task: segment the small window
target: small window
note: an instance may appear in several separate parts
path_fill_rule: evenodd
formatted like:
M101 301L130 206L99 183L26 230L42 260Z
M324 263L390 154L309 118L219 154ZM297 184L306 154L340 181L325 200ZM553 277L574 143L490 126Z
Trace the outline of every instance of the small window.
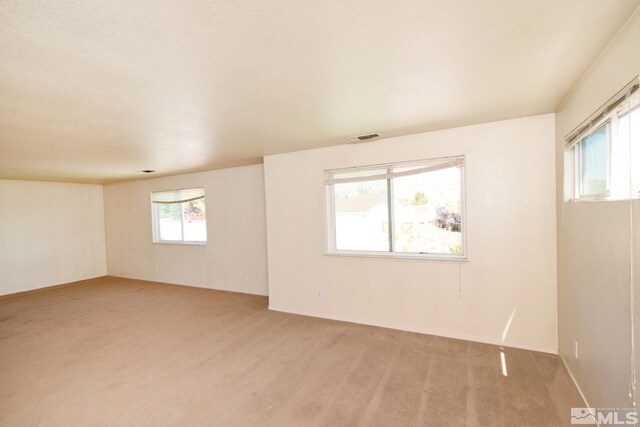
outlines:
M464 157L456 157L414 162L325 171L328 207L328 252L336 254L448 259L464 259L463 216L463 175Z
M169 243L202 244L206 243L207 239L205 197L203 188L189 189L156 192L152 192L153 241L157 243Z
M607 122L599 127L583 139L578 145L580 160L580 192L581 196L603 195L608 193L609 185L609 123Z
M640 101L637 80L615 95L609 103L600 109L566 138L567 152L565 159L566 178L565 188L569 195L568 200L601 200L638 198L640 194Z

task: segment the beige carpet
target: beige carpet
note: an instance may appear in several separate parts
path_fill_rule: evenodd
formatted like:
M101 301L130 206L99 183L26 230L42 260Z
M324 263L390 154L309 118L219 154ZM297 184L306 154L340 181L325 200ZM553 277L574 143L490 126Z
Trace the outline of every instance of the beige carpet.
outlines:
M0 426L54 425L59 426L197 426L378 425L382 426L449 425L553 426L569 424L570 406L584 406L558 357L540 353L504 348L508 376L502 374L500 347L432 336L268 311L266 298L254 296L109 277L79 282L75 285L39 292L0 298Z

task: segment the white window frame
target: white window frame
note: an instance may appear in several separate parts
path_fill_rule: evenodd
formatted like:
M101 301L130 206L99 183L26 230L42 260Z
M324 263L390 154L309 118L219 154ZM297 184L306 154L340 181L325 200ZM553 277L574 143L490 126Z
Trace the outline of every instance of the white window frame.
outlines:
M603 126L607 127L606 128L607 158L606 161L606 191L603 193L583 194L583 164L582 160L583 150L583 141L591 135L590 133L582 138L579 142L574 145L574 152L575 158L574 163L576 172L575 177L575 198L582 200L600 200L608 198L610 194L611 178L611 155L612 133L612 117L607 117L590 128L594 131Z
M619 117L640 108L639 89L638 91L639 80L636 78L613 97L579 126L565 138L565 152L570 155L565 157L565 179L572 180L564 185L570 195L565 201L571 202L608 201L635 199L640 199L640 192L623 196L612 193L611 182L612 165L611 164L612 158L611 154L613 141L613 134L617 133ZM607 175L606 192L597 194L582 194L583 181L582 158L583 141L604 124L607 130L607 157L606 161L607 167ZM630 104L621 101L625 98L632 93Z
M150 200L152 216L152 234L153 238L152 242L155 244L167 244L193 246L205 246L208 241L208 231L206 217L207 208L206 205L206 195L203 187L192 187L189 188L153 191L150 195ZM189 190L195 190L193 189L202 190L203 195L202 197L205 203L205 241L194 241L184 240L184 211L181 208L181 235L183 240L164 240L160 238L160 227L158 211L157 207L158 203L154 201L154 193L175 192ZM175 204L182 204L188 202L189 200L181 201L172 202Z
M423 260L457 262L468 262L467 245L467 221L465 195L466 188L465 175L465 155L460 155L411 161L325 170L325 230L326 242L325 255L331 256L364 257ZM394 233L395 225L393 209L393 189L394 185L393 178L387 179L389 183L388 187L389 231L390 251L345 250L336 248L336 221L334 184L326 182L329 176L338 173L345 173L369 170L388 169L388 173L393 168L415 166L427 166L449 160L460 160L461 164L457 166L460 172L460 211L462 219L461 243L462 249L462 254L418 253L395 252L394 243Z

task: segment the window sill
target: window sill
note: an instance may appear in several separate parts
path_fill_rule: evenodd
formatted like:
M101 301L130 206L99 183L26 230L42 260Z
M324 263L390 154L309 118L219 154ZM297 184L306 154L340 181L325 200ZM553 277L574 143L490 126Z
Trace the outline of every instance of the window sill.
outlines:
M194 242L164 241L154 241L153 244L171 245L186 246L206 246L207 242Z
M585 196L577 198L567 200L567 202L582 202L613 201L617 201L636 200L640 199L640 194L634 194L630 196L628 195L624 196L606 195L601 195Z
M457 257L442 255L411 254L398 254L371 252L348 251L350 252L325 252L324 256L349 257L374 258L391 259L413 260L458 263L465 263L469 262L468 258L464 256Z

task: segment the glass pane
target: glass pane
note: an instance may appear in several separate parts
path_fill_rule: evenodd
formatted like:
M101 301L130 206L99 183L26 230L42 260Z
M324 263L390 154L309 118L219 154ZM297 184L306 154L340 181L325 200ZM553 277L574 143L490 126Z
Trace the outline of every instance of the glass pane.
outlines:
M462 255L461 177L461 170L458 166L426 173L397 178L393 179L394 203L395 242L395 252L416 253L447 254Z
M630 193L637 193L640 189L640 107L637 107L629 112L619 117L617 132L613 135L611 147L611 194L620 197L629 197Z
M607 172L608 154L607 133L608 125L604 124L580 142L581 148L581 195L587 195L602 194L607 192Z
M630 114L630 125L631 127L629 135L630 140L630 157L631 161L630 170L632 186L631 190L634 193L640 193L640 107L635 107Z
M182 228L181 224L182 220L181 204L154 204L157 210L158 216L158 224L159 240L164 241L182 241Z
M369 181L339 184L334 185L335 204L336 250L389 251L389 238L387 184L386 180Z
M188 242L206 242L207 240L206 222L205 215L205 200L202 199L197 200L181 204L184 216L184 240Z

